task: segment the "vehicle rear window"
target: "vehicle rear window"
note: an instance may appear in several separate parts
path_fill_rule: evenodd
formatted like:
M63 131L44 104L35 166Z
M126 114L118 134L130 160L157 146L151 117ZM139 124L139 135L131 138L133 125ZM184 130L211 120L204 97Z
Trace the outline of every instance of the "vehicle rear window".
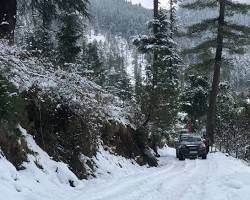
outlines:
M181 139L181 141L190 142L197 142L201 141L201 138L200 137L188 136L182 136Z

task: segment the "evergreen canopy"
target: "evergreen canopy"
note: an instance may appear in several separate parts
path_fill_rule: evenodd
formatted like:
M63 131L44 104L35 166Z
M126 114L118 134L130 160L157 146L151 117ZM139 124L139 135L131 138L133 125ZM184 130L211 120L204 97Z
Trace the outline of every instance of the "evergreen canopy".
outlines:
M190 25L187 29L186 36L192 38L196 38L200 41L199 44L184 50L183 53L185 55L195 55L202 61L195 64L191 65L191 69L195 69L201 71L209 72L214 61L213 53L216 47L217 42L216 35L218 28L218 22L219 18L216 16L209 18L201 21L201 22ZM225 0L226 4L225 13L226 21L223 26L223 30L224 40L223 49L229 54L244 54L248 48L250 44L250 35L249 37L250 27L240 24L239 24L232 20L232 17L239 14L244 15L249 14L250 5ZM218 0L196 0L192 1L184 1L181 5L182 8L193 10L218 9L219 5ZM224 58L224 65L231 64L229 59Z

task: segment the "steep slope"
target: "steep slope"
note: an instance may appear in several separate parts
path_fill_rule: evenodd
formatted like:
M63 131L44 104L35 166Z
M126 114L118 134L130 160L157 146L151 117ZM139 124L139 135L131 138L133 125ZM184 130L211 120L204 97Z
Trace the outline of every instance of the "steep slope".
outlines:
M76 69L72 68L66 71L49 66L34 58L30 53L15 46L8 46L5 42L0 42L0 72L9 82L19 90L14 94L21 97L25 102L19 118L13 121L7 119L7 124L12 127L13 131L6 130L6 121L1 121L0 126L0 132L8 138L11 134L16 140L21 137L18 130L16 134L15 126L17 122L27 129L29 133L33 135L35 140L40 147L44 150L56 161L60 161L66 163L79 179L87 178L94 175L95 169L95 163L93 159L97 152L102 141L112 152L134 160L141 164L147 164L147 155L143 152L146 145L140 146L137 142L136 137L138 137L137 132L133 123L134 121L135 108L131 105L126 105L116 96L112 95L91 81L79 75ZM87 162L82 161L82 155L92 158ZM5 148L3 152L7 155L14 150ZM25 168L23 165L19 167ZM22 119L25 119L23 123Z
M25 130L20 127L22 133L26 140L29 148L33 153L28 155L28 162L23 163L26 169L18 172L15 167L2 155L0 153L0 189L1 193L0 200L7 199L5 198L20 200L24 200L31 199L35 200L50 199L68 199L80 191L82 186L86 185L90 185L93 180L85 181L80 181L72 171L70 171L69 166L61 161L57 162L51 159L51 157L38 146L32 136L28 134ZM121 176L125 171L138 170L141 168L131 160L128 160L122 157L111 155L108 151L104 151L101 146L95 158L96 168L97 172L95 173L97 177L109 177L112 175ZM82 155L82 162L88 162L90 158Z

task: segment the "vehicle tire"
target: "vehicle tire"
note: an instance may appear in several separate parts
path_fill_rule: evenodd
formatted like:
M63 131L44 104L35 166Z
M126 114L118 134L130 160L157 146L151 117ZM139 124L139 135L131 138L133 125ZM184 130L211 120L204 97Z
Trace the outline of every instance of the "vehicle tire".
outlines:
M207 159L207 155L202 155L202 159L204 160Z
M184 161L182 160L186 160L185 159L184 155L179 154L178 158L179 156L179 160Z
M179 158L177 149L176 152L176 158Z

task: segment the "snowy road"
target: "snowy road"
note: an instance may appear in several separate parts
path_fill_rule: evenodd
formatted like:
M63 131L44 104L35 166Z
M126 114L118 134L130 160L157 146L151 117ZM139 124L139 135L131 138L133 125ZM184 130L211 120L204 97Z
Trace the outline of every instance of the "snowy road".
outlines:
M158 168L145 169L140 172L134 173L123 177L106 179L102 180L93 180L93 183L88 184L77 189L80 194L76 194L73 198L75 200L158 200L229 200L250 200L250 168L244 164L242 162L226 156L220 153L210 154L208 160L194 160L178 161L175 157L174 151L170 149L161 152L160 165L162 165Z
M156 168L141 167L122 157L112 155L101 148L97 155L96 162L98 166L97 173L97 178L80 181L67 169L65 164L56 162L50 159L48 155L39 148L30 137L28 141L32 148L39 156L35 158L31 155L29 164L27 162L27 169L22 171L16 171L14 167L5 159L0 157L0 200L81 200L250 200L250 167L241 161L231 157L227 157L221 153L209 154L207 161L202 159L180 161L175 158L175 150L168 148L161 151L160 166ZM40 169L31 161L36 159L45 166L43 170ZM78 185L74 188L70 187L68 182L69 178L75 180Z

